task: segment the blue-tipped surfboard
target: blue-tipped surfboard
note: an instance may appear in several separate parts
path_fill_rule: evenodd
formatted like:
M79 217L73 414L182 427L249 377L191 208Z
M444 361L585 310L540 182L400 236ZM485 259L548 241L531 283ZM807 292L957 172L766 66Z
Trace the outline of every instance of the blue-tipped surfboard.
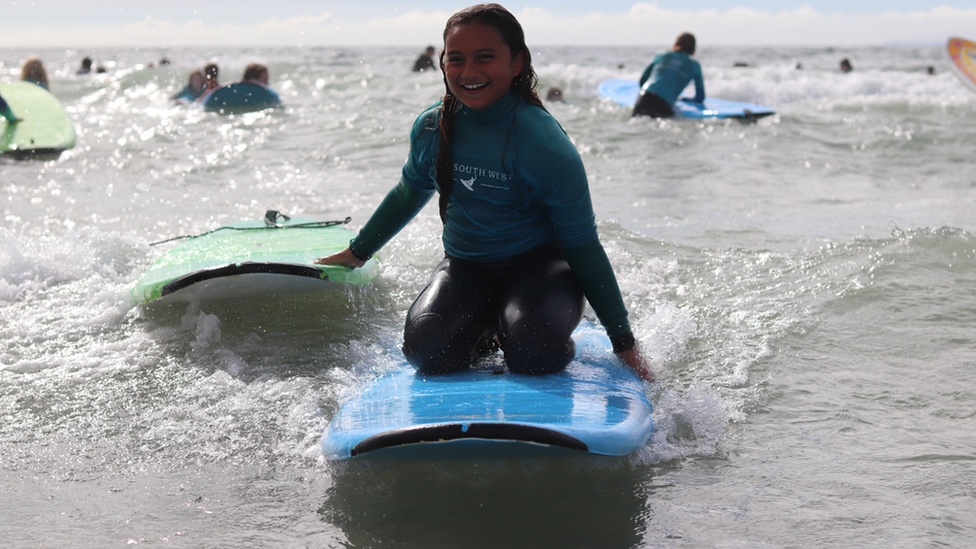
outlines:
M375 280L378 270L375 258L368 261L362 268L354 269L338 266L313 264L314 259L342 251L356 234L344 226L349 221L318 221L300 218L288 218L271 209L263 219L233 223L197 236L179 237L182 241L158 259L136 283L132 290L133 299L139 305L162 298L168 301L181 301L235 299L323 290L340 286L352 287L369 285Z
M223 86L211 92L203 98L202 103L204 110L226 114L231 114L251 112L283 106L279 94L269 87L254 82L240 82Z
M0 94L21 122L11 123L0 117L0 155L21 159L37 158L42 159L55 158L75 145L76 133L71 120L59 100L47 90L31 82L20 81L9 83L0 83Z
M640 450L653 435L652 407L644 392L644 385L634 372L616 360L606 335L585 321L574 333L578 355L563 373L540 376L514 375L497 362L460 373L437 376L420 376L397 354L401 369L378 379L341 407L322 435L322 450L327 459L367 458L374 459L536 458L594 455L623 456Z
M751 120L775 114L774 110L765 106L748 103L712 98L706 98L703 103L679 100L673 106L676 116L695 119L710 118L738 118ZM610 99L622 106L633 107L636 103L640 89L637 81L622 79L609 79L601 82L598 87L598 95L603 98Z

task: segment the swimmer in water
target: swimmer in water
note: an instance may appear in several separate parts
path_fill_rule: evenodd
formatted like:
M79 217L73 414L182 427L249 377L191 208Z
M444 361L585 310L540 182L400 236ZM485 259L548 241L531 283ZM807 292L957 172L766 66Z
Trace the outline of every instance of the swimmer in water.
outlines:
M435 68L435 64L433 60L435 49L433 46L428 46L425 52L418 57L412 69L415 72L421 72Z
M187 85L178 93L171 98L173 101L183 101L192 102L201 97L207 91L205 79L202 72L198 69L194 69L189 76Z

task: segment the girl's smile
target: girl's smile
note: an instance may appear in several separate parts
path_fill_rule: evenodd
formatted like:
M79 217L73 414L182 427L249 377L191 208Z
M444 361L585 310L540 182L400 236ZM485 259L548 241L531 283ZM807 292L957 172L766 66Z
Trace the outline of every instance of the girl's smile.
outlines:
M523 57L521 53L513 58L509 48L495 28L477 23L456 26L450 29L445 40L445 50L443 60L443 70L450 90L464 105L473 110L484 110L509 93L514 78L520 74L523 67Z

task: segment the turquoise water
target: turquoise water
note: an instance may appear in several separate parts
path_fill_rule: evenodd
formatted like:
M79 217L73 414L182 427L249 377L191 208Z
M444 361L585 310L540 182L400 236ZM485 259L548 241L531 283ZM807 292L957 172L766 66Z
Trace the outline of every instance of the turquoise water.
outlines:
M654 50L561 47L532 51L543 88L563 88L567 103L549 105L584 157L604 243L617 272L638 338L651 356L660 381L649 388L659 431L642 452L624 459L541 462L448 462L391 466L323 462L318 437L339 404L390 365L406 310L441 254L437 213L431 206L383 250L380 280L368 291L244 303L135 308L127 292L163 249L148 243L262 215L266 208L317 219L351 218L360 227L399 175L412 119L442 93L439 75L408 72L418 51L410 48L41 51L0 53L0 78L13 79L27 54L40 54L78 133L77 147L53 162L0 162L0 527L10 547L101 547L143 544L196 547L967 547L976 545L976 337L976 178L972 170L976 98L955 79L937 47L701 49L708 95L774 106L778 114L755 123L630 120L627 112L595 96L601 79L637 77ZM285 109L227 117L169 104L191 68L218 60L229 83L252 61L267 63ZM84 54L109 69L103 75L73 75ZM841 57L850 57L856 70L846 76L835 69ZM147 67L164 54L173 61L168 67Z

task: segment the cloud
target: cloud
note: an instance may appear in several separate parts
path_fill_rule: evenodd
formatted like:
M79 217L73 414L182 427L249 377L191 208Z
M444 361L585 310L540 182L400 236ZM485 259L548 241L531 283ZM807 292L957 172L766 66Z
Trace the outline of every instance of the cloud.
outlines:
M584 16L560 18L544 10L526 10L516 15L534 43L552 45L641 45L668 43L681 32L687 31L695 33L699 42L714 45L845 45L882 44L898 41L940 41L951 35L965 35L976 27L976 9L959 9L943 6L927 11L852 15L840 13L821 14L808 6L775 12L739 7L722 11L711 9L693 11L664 9L652 4L636 4L625 14L592 13Z
M882 44L898 41L940 41L951 35L967 36L976 26L976 9L961 9L943 6L924 11L869 14L820 13L807 6L775 12L742 7L729 9L675 10L661 8L654 4L636 3L625 13L602 13L597 10L585 15L567 16L536 8L524 9L516 13L532 45L641 45L669 43L679 32L688 31L695 33L700 43L712 45L845 45ZM95 23L74 24L69 28L18 28L12 25L0 27L0 47L186 46L409 45L438 43L449 12L414 10L390 17L379 17L360 20L342 20L328 12L284 18L271 17L259 23L206 24L199 20L176 22L149 17L126 24L102 27Z

